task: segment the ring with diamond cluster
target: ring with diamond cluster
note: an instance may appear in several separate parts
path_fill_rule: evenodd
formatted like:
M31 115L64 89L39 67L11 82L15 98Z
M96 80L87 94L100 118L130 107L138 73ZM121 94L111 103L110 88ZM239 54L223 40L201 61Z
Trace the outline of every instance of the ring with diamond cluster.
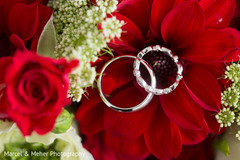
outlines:
M134 74L136 78L139 85L144 88L147 92L154 93L155 95L159 95L168 94L174 90L175 90L183 76L182 77L183 68L181 64L178 60L178 57L173 55L170 50L164 47L161 47L158 45L154 46L151 46L144 49L137 54L137 57L134 63ZM162 52L164 53L176 64L177 68L177 73L175 82L168 87L163 89L159 89L155 87L148 85L142 76L141 76L139 68L140 66L140 59L141 61L143 57L152 52Z

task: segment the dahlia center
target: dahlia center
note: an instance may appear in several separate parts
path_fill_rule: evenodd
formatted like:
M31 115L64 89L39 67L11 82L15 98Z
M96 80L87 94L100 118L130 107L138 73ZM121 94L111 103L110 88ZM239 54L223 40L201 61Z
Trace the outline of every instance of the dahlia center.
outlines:
M157 81L157 87L160 88L166 88L168 87L176 81L176 77L178 72L178 67L173 57L177 57L172 55L171 51L165 48L164 49L154 50L152 50L146 53L146 51L145 50L145 54L143 57L144 60L148 62L155 74ZM150 77L145 68L143 67L140 68L141 72L141 76L149 83L150 83Z

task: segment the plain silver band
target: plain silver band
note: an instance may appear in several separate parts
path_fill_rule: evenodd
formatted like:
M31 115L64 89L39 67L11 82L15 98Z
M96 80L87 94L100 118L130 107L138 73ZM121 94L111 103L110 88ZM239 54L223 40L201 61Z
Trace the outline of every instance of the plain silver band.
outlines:
M106 63L102 69L100 74L99 77L97 84L100 94L100 96L102 100L106 105L112 109L113 109L120 112L131 112L136 111L145 107L152 99L154 95L153 93L148 92L148 94L144 100L139 104L135 106L127 108L122 108L114 105L107 100L102 91L102 88L101 83L103 74L105 70L112 62L122 58L132 58L136 60L136 59L146 67L150 75L151 79L151 87L154 88L156 87L156 79L155 75L153 71L146 61L142 59L140 59L135 56L127 55L123 55L125 56L120 56L113 59Z

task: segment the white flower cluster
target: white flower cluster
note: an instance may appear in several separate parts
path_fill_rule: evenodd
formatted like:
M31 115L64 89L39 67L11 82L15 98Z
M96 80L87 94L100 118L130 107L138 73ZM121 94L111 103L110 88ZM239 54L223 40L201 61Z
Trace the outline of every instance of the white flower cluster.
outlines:
M225 127L232 126L230 125L234 122L235 116L234 112L233 112L228 108L223 108L223 110L221 110L221 112L216 115L216 120L217 118L218 123L220 123L220 127Z
M240 79L240 64L238 63L235 63L231 64L232 65L226 67L225 76L225 78L229 78L232 82L238 82Z
M103 28L102 32L105 37L106 38L108 42L115 37L120 37L121 35L122 29L121 31L121 26L125 24L124 23L123 21L119 22L116 18L117 17L114 17L110 18L104 19L106 20L102 22L102 30Z
M70 75L70 84L69 97L71 97L73 101L80 101L82 93L84 92L84 87L88 87L92 85L94 81L96 74L95 68L91 67L90 62L93 62L97 60L99 53L102 49L107 48L107 43L112 39L116 37L120 39L121 31L121 26L124 24L118 20L114 17L106 18L107 14L109 14L115 10L117 6L118 0L97 0L95 5L89 0L50 0L49 5L54 11L53 15L54 21L54 25L56 30L57 38L57 44L55 54L58 57L64 57L68 59L76 59L80 60L80 64L76 71ZM101 30L99 27L101 23Z
M235 121L236 125L240 126L240 64L238 63L232 63L231 65L226 67L225 76L225 78L229 79L232 83L226 90L221 93L221 103L223 108L221 110L216 116L216 118L221 127L227 127L231 126ZM236 135L236 136L240 141L240 129L239 131Z

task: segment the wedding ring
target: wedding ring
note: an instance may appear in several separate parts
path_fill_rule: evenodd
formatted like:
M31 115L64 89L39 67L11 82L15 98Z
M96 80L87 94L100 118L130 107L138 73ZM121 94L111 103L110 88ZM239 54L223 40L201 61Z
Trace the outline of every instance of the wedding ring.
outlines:
M137 57L134 63L134 67L136 79L138 84L142 87L148 92L150 93L154 93L156 95L161 95L168 94L174 90L175 90L183 76L182 77L183 68L181 64L178 60L178 57L173 55L171 51L171 50L168 49L164 47L161 47L158 45L154 46L151 46L144 49L137 54ZM158 52L158 51L167 53L173 60L175 63L177 67L177 73L175 82L168 87L163 89L159 89L155 87L148 85L144 79L142 77L140 73L140 63L142 59L144 56L145 55L151 52L151 51L155 51Z
M134 59L139 65L142 64L145 66L150 76L151 80L151 88L156 88L156 79L155 75L153 71L149 65L145 60L138 58L135 56L127 55L123 55L125 56L120 56L113 59L106 63L102 69L98 79L97 85L99 90L100 96L103 102L110 108L120 112L131 112L136 111L145 107L150 102L154 95L153 92L148 92L148 94L144 100L140 103L135 106L127 108L123 108L112 104L112 103L107 100L102 90L102 78L107 67L109 67L110 64L120 59L127 58ZM140 68L136 68L136 64L134 62L134 69L133 73L137 78L137 80L141 79L137 73L141 72L138 69Z

